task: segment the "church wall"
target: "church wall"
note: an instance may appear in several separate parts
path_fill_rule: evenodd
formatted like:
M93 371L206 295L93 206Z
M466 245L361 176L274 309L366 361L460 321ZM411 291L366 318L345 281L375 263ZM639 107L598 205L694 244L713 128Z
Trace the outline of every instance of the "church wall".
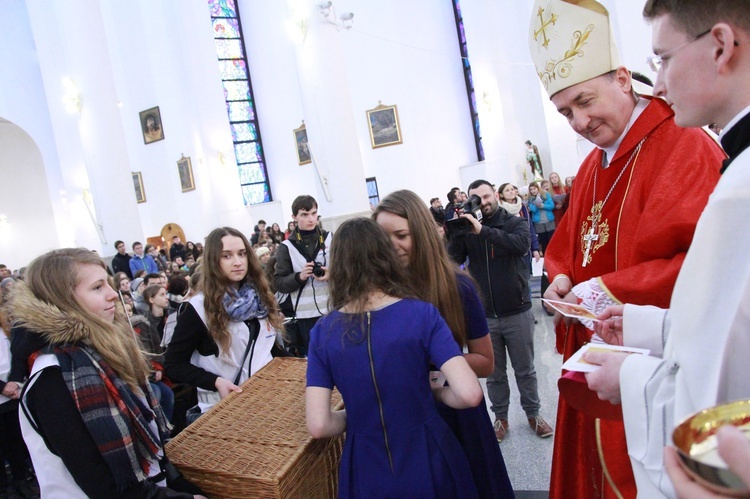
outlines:
M9 122L0 122L0 174L2 178L2 194L0 198L0 262L13 269L19 268L28 264L31 257L51 249L57 248L59 244L44 169L41 152L29 135L17 126Z
M290 39L285 23L294 15L294 2L241 2L241 11L262 136L275 203L250 207L242 204L206 1L62 2L10 0L2 3L0 41L15 48L0 55L0 116L22 127L39 147L47 178L57 240L62 245L81 244L112 255L114 239L130 241L158 234L164 223L179 222L189 238L196 240L218 225L233 225L248 233L259 217L285 226L293 198L305 192L319 199L322 216L337 217L367 209L364 177L376 176L382 197L399 188L413 189L424 198L444 197L448 189L481 175L494 182L521 182L525 164L523 141L529 138L539 147L546 175L555 170L566 176L574 173L580 161L575 135L547 99L528 56L528 22L533 1L506 3L466 0L462 3L487 162L477 162L451 3L343 0L334 2L337 16L350 11L355 14L352 30L338 29L324 20L315 0L298 0L307 10L307 38L300 44ZM604 0L614 19L616 37L625 38L624 63L641 70L650 51L650 30L625 0ZM365 113L379 102L398 105L403 144L372 150ZM328 185L329 200L313 165L298 166L292 132L306 119L311 147ZM166 140L144 145L137 112L159 105ZM83 101L81 114L67 115L61 106L61 77L70 76L79 84ZM182 154L191 157L197 190L181 193L176 163ZM130 171L142 171L148 202L135 204ZM91 191L102 236L90 219L83 200L84 189Z
M0 140L4 143L3 157L23 158L33 150L38 157L40 168L19 169L15 163L5 159L0 166L0 176L3 193L0 197L0 214L6 214L12 231L5 231L0 249L0 262L18 266L28 263L29 253L39 246L41 250L50 246L72 245L74 229L66 212L66 201L65 188L59 167L55 137L47 108L48 104L37 60L27 9L23 0L11 0L0 3L0 46L13 50L0 50L0 120L5 119L13 124L3 123ZM35 210L47 210L43 214L39 211L34 211L34 219L48 221L51 225L44 225L44 230L30 239L23 228L26 224L26 212L17 206L16 187L20 181L25 187L29 181L36 188L44 186L43 190L34 189L38 202ZM16 126L21 128L25 133L19 135ZM29 202L30 197L23 197L24 204ZM39 178L29 176L31 172L35 173Z
M274 192L282 191L285 216L292 199L299 193L312 193L320 202L322 216L336 216L363 210L364 177L377 177L381 197L396 189L410 188L426 198L443 195L450 187L459 183L458 167L476 161L466 93L450 3L438 6L425 0L406 3L391 2L334 2L336 17L349 10L355 13L352 30L338 29L323 19L315 2L304 2L307 12L307 37L297 46L288 38L284 25L293 10L246 2L242 14L263 135L272 172L285 171L283 180L277 181L270 175ZM404 144L372 149L365 111L375 107L380 99L384 105L397 105ZM328 174L330 183L349 169L357 170L357 176L348 176L348 185L331 185L333 201L328 204L312 165L297 166L292 134L304 118L306 122L312 151L323 174ZM347 157L349 162L342 163L340 155Z
M231 225L249 234L258 215L243 205L218 66L207 4L203 1L183 2L163 2L136 1L124 3L107 3L103 6L108 43L112 47L113 71L121 103L120 120L126 138L129 161L132 171L142 171L148 201L137 206L143 221L144 233L150 236L158 235L165 223L176 222L183 228L188 239L198 241L219 225ZM139 119L139 112L159 105L165 140L144 144ZM196 190L183 192L176 164L183 155L191 159ZM278 205L264 206L265 211Z

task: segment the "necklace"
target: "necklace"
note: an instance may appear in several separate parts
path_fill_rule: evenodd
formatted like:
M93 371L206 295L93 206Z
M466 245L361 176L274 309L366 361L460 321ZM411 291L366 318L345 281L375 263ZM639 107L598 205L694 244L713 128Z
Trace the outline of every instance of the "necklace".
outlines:
M609 190L603 201L596 202L598 167L595 169L593 186L591 215L586 219L591 222L591 228L587 231L588 223L584 221L581 232L581 239L582 245L585 245L582 267L586 267L591 261L594 252L607 242L609 234L609 227L606 220L600 226L602 210L615 188L635 157L637 156L648 136L646 136L640 141L636 147Z

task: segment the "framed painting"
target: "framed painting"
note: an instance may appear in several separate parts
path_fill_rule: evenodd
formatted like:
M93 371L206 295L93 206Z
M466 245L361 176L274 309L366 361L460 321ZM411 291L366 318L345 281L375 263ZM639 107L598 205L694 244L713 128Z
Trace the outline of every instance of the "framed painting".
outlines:
M142 172L132 172L132 177L137 203L142 203L146 202L146 197L142 177Z
M184 154L177 163L178 167L178 171L182 192L185 192L195 190L195 186L192 167L190 157L184 157Z
M146 145L164 139L164 135L160 113L158 106L139 113L140 120L144 142Z
M403 143L400 127L397 109L397 105L385 106L379 101L378 106L373 109L366 111L372 148L376 148L399 144Z
M293 130L299 166L311 163L311 157L306 130L306 126L303 121L302 126L294 130Z

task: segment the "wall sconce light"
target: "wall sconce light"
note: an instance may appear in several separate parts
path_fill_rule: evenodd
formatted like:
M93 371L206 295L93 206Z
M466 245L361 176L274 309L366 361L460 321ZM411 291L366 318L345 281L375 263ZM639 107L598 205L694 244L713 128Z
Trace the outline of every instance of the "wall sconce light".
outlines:
M352 28L354 14L351 12L344 13L337 17L335 11L332 1L329 1L319 4L320 13L325 19L329 23L336 26L337 30L346 29L348 30Z
M81 110L82 104L80 91L75 81L68 77L62 79L63 95L62 99L66 111L71 114L78 114Z
M485 91L483 93L482 100L487 109L488 113L492 111L492 98L489 92Z
M294 15L285 21L285 25L287 33L291 40L295 43L300 43L304 42L307 33L307 29L306 22L305 18Z
M285 22L285 27L288 35L293 42L300 45L305 40L307 32L307 20L310 14L310 7L308 4L308 0L288 0L289 12L289 17Z
M321 9L321 13L324 17L328 18L330 16L332 8L333 8L332 3L332 1L328 1L320 4L319 7Z

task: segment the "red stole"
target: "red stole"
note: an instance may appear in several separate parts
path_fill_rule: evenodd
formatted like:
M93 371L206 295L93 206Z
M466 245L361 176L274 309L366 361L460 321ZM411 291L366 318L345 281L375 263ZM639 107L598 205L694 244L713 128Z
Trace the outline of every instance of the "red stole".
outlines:
M595 278L619 302L668 307L672 289L701 212L719 177L718 169L724 153L701 129L681 129L674 124L671 109L660 99L653 99L629 131L607 169L601 169L602 150L594 149L581 165L570 195L568 211L561 221L547 249L545 263L551 280L559 274L568 275L574 285ZM621 422L596 419L571 408L561 396L558 407L549 498L636 497L636 489ZM592 332L578 323L569 327L561 323L557 329L557 349L565 360L590 339ZM602 209L597 231L598 239L592 243L591 260L583 267L586 244L584 236L591 229L592 205L604 201L611 189L611 193ZM641 150L634 155L638 145L645 136ZM632 155L631 163L622 171Z

